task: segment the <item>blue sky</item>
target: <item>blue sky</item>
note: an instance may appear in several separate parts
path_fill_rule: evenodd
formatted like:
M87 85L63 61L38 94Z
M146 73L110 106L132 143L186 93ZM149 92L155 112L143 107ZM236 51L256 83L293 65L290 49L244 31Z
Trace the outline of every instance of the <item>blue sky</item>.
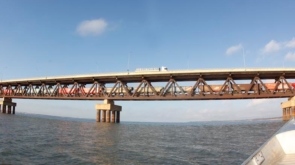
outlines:
M35 77L95 73L120 72L127 71L128 55L130 55L130 70L137 68L167 66L170 70L181 69L224 68L243 68L243 50L244 48L246 68L254 68L295 67L295 24L294 17L295 1L172 1L97 1L79 1L75 0L65 1L10 0L12 1L0 1L0 52L1 60L0 73L1 79L10 79ZM116 102L123 107L122 120L135 121L171 121L224 120L281 116L280 103L286 99L268 100L199 101L147 102ZM17 100L18 106L16 111L65 116L95 118L94 104L101 101L51 101L29 100Z

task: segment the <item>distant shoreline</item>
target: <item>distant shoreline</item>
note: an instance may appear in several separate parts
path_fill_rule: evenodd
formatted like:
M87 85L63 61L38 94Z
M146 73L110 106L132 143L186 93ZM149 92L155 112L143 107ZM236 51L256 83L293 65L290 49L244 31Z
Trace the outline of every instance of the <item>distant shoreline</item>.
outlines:
M259 118L249 119L231 120L212 120L200 121L196 121L178 122L158 122L150 121L152 122L144 121L121 121L124 122L134 122L151 123L186 123L203 122L227 122L250 121L265 121L278 120L282 120L282 117L274 117L270 118ZM50 119L63 119L70 120L87 121L95 121L95 119L89 118L70 117L62 116L47 115L43 114L39 114L23 112L18 112L18 114L22 115L35 116L42 117L46 117Z

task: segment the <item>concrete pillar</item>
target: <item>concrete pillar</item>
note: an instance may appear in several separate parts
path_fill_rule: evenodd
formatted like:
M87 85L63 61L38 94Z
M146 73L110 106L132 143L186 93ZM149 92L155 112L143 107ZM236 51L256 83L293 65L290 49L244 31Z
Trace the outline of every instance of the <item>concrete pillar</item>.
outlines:
M8 114L11 114L11 106L8 106Z
M101 110L97 110L97 112L96 121L99 122L101 121Z
M110 120L110 110L105 111L107 112L106 117L106 122L108 122L109 124Z
M102 122L112 122L110 121L114 122L119 121L120 123L120 116L118 119L118 116L116 121L115 117L116 119L116 114L115 114L117 111L117 117L118 115L118 111L119 113L122 109L122 107L117 105L114 105L114 101L112 100L105 99L103 104L96 104L95 106L96 110L101 110L103 111L102 118Z
M294 119L295 117L295 106L292 106L291 109L292 111L291 115Z
M290 107L288 107L287 110L287 120L290 120Z
M120 111L116 111L117 113L116 122L119 123L120 123Z
M112 123L115 123L115 111L111 111L112 113Z
M15 106L13 106L13 110L12 114L15 114Z
M4 103L3 108L3 109L2 113L6 113L6 105Z
M295 96L293 97L291 97L287 100L289 101L283 102L281 104L281 108L284 109L285 109L285 117L284 119L285 121L290 119L292 117L290 116L295 116L294 108L292 107L295 107Z
M288 108L285 108L285 121L289 120L288 119Z
M102 110L102 114L103 112L102 117L102 122L106 122L106 110Z
M14 115L15 111L15 107L17 104L11 101L13 100L10 98L3 98L3 100L0 100L0 112L4 113L8 112L6 113L11 114L11 107L13 107L13 112L12 112ZM1 110L2 108L2 112Z

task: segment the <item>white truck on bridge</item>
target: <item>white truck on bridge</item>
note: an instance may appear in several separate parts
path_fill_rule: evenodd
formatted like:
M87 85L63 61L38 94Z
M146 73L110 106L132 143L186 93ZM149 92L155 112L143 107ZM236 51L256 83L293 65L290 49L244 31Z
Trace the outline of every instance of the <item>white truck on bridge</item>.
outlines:
M137 72L155 72L168 71L168 68L163 66L159 68L138 68L134 71Z

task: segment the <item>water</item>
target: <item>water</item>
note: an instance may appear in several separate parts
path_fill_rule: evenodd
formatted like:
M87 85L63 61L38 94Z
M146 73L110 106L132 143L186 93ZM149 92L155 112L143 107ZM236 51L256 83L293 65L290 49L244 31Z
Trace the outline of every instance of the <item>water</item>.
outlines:
M226 165L231 164L240 164L253 152L284 124L282 121L247 121L225 122L208 122L186 123L141 123L123 122L119 124L101 123L97 123L92 120L80 120L65 118L30 115L14 115L0 114L0 163L3 164L129 164L173 164L177 165L186 164L198 164L211 165L222 164Z

